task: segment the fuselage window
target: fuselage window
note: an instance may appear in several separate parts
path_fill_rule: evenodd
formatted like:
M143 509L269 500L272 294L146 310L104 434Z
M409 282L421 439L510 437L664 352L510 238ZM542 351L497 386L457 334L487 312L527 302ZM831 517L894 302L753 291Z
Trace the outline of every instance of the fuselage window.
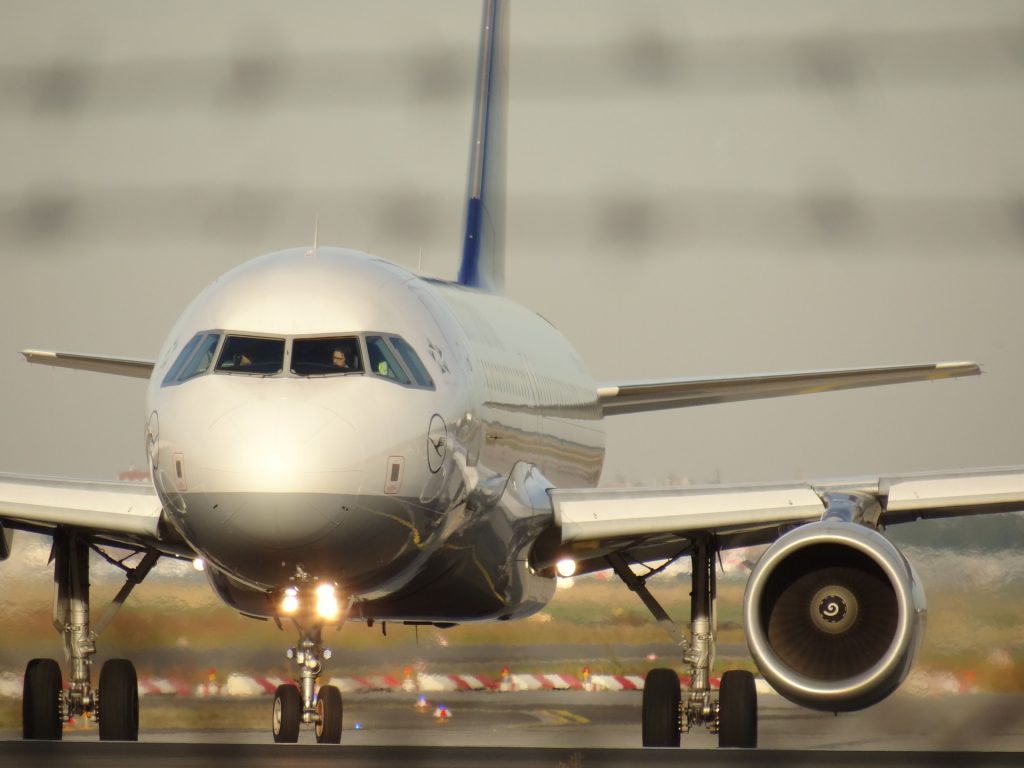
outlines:
M382 336L366 336L369 361L369 368L371 373L408 385L412 383L410 378L401 365L396 354L390 347Z
M242 336L227 336L216 367L218 372L258 375L273 375L282 372L285 343L284 339L261 338Z
M418 385L424 387L433 387L434 383L428 372L411 346L405 340L400 337L394 336L388 336L389 340L394 348L399 354L409 370Z
M353 337L294 339L292 343L291 372L301 376L310 376L361 373L363 369L358 339Z

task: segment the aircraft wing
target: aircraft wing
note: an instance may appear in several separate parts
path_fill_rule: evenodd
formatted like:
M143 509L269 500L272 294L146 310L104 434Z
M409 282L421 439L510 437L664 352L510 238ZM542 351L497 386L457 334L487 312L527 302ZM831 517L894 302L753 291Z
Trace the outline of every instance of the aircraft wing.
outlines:
M928 473L803 483L760 485L723 485L641 489L550 489L556 531L560 531L560 543L549 542L537 555L537 565L543 567L562 557L571 556L580 563L580 573L605 568L604 556L612 552L623 552L638 562L667 558L686 550L695 538L713 535L721 548L767 544L793 526L818 520L826 513L830 494L857 494L874 498L879 507L879 525L888 525L922 519L1024 510L1024 466L956 472Z
M36 350L23 350L21 353L29 363L33 363L82 370L147 379L150 377L155 364L152 360L52 351Z
M154 549L169 555L190 556L190 550L163 521L161 503L152 487L138 482L106 482L12 475L0 475L0 528L18 529L47 534L59 527L88 532L95 540L137 548Z
M946 362L919 365L827 370L701 378L686 378L601 384L597 389L598 401L604 416L721 403L885 385L979 375L979 365L969 362Z

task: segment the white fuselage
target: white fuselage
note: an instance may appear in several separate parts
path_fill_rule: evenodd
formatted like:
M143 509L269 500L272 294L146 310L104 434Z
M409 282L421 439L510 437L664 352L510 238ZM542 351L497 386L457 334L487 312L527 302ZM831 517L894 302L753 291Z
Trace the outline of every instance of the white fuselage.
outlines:
M551 524L548 504L508 502L510 490L536 492L550 485L590 486L597 483L603 459L603 437L595 385L572 347L549 322L504 297L418 277L387 262L357 252L323 247L284 251L253 260L222 276L197 297L174 327L159 356L147 393L148 446L155 484L172 524L211 567L211 578L223 598L247 613L273 615L273 596L289 585L308 578L335 583L352 602L354 616L432 620L459 620L517 615L538 609L550 596L553 579L533 573L526 559L534 539ZM303 360L337 340L344 344L354 369L341 373ZM276 363L230 354L248 344L271 351ZM507 483L517 468L531 479Z

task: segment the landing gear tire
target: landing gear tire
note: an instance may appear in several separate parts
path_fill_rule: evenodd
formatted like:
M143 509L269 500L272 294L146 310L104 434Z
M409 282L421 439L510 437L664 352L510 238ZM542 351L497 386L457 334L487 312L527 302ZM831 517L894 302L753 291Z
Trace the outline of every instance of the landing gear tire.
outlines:
M33 659L27 664L23 685L23 738L27 740L61 740L63 723L61 711L62 689L62 677L59 664L54 659Z
M342 724L343 704L340 690L336 686L327 685L321 687L319 691L316 706L319 719L315 727L316 739L318 743L336 744L340 743L342 734Z
M642 739L644 747L680 747L680 711L681 693L679 677L674 670L659 667L648 672L644 685L642 711Z
M277 687L274 698L273 717L272 723L274 742L279 743L297 743L302 716L302 702L298 689L293 685L285 684Z
M742 670L734 670L725 672L721 681L719 696L719 747L753 748L757 747L757 696L752 673Z
M137 674L132 662L126 659L110 659L103 664L100 674L98 691L99 711L99 737L101 741L137 741L139 726L139 706Z

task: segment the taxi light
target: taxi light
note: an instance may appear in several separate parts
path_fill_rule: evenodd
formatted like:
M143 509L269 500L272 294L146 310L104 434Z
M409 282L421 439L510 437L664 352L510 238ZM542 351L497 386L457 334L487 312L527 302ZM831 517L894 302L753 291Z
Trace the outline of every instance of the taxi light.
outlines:
M298 591L294 588L289 588L285 590L285 594L280 604L281 613L288 615L294 614L298 611L299 607Z
M573 559L566 558L558 561L556 564L556 573L562 578L570 578L576 573L577 565Z
M199 572L203 572L205 569L205 561L201 558L195 558L192 562L193 569Z
M340 613L340 609L334 586L330 584L321 584L316 589L316 612L319 617L326 620L332 620L337 619Z

